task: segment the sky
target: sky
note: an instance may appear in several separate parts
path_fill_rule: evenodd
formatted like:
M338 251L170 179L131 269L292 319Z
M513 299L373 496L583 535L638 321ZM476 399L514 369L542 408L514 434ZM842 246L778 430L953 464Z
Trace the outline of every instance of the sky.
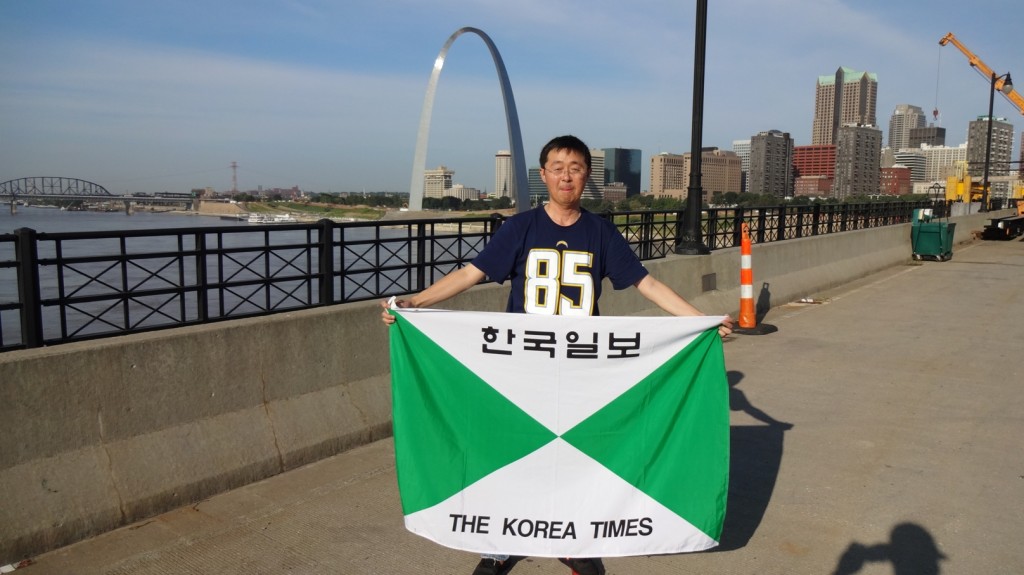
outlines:
M202 186L228 192L235 176L239 190L296 186L309 192L408 191L424 95L434 62L449 36L466 25L481 29L493 40L507 69L521 126L527 167L537 166L540 146L556 135L575 134L593 148L633 148L642 150L646 190L649 157L662 152L687 153L691 148L696 2L661 0L140 0L0 0L0 182L31 176L75 177L97 183L114 193L185 192ZM1024 94L1024 43L1019 40L1024 11L1018 0L710 0L708 8L702 144L731 150L732 142L773 129L790 133L797 146L810 144L816 79L843 66L878 75L877 123L887 137L890 113L900 103L938 111L950 146L965 142L968 121L987 113L989 86L954 46L939 47L938 40L951 31L997 73L1012 72ZM499 84L491 56L480 37L463 33L447 53L433 108L426 168L444 165L455 171L454 182L484 190L494 189L494 153L510 148ZM1016 159L1024 115L997 94L994 113L1014 123Z

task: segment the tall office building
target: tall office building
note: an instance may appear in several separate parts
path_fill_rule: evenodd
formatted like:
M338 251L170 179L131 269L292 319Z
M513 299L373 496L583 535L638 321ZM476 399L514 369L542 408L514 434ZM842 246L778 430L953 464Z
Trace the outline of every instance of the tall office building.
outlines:
M922 182L926 181L926 160L925 155L918 150L908 149L904 149L894 153L894 157L893 166L903 166L910 169L910 181L915 182Z
M594 199L598 200L603 199L603 189L605 181L605 151L602 149L591 149L591 173L582 196L585 199Z
M1004 176L1009 175L1013 144L1013 126L1004 118L995 117L992 122L992 128L991 151L989 157L989 176ZM968 129L967 154L968 169L971 176L977 181L982 182L986 155L986 147L989 124L989 116L980 116L974 121L970 121ZM1008 198L1009 182L991 182L989 194L990 198Z
M709 203L716 192L726 193L731 192L740 193L741 160L738 155L731 151L724 151L717 148L704 148L701 157L701 182L703 190L702 203ZM656 198L668 197L683 201L687 201L689 178L691 167L691 153L681 155L677 154L661 153L651 159L651 193Z
M529 192L532 205L538 205L545 202L549 199L546 185L540 177L540 167L533 167L528 170Z
M680 199L685 199L688 185L688 175L684 170L684 156L679 154L659 153L651 158L650 165L650 192L655 198L670 197Z
M747 189L753 194L766 195L782 198L792 196L793 141L788 133L774 130L759 133L751 138Z
M909 144L907 147L915 149L919 148L923 144L934 146L944 146L946 133L945 128L936 126L929 126L927 127L914 128L910 129Z
M920 107L907 104L898 104L890 117L887 146L896 151L910 146L911 129L924 128L926 124L926 116Z
M716 147L703 148L701 155L701 170L702 204L709 204L716 193L741 193L741 161L738 155L731 151L720 150ZM683 172L686 176L688 182L691 169L691 153L684 153L683 158Z
M495 155L495 186L491 194L493 198L508 197L515 199L515 195L512 189L512 176L513 172L512 167L511 153L507 150L500 150Z
M834 144L839 127L848 124L876 126L877 78L874 73L862 72L841 66L833 76L819 76L816 87L815 112L812 130L812 145Z
M955 172L957 164L967 162L967 143L955 147L922 145L917 151L925 157L925 182L945 182L946 178Z
M732 151L740 157L741 161L741 186L744 193L749 191L748 177L750 166L750 156L751 140L734 140L732 143Z
M836 145L823 145L794 146L793 153L794 185L794 196L825 197L831 197L834 178L836 157Z
M855 196L864 196L877 195L880 190L880 166L882 131L872 126L846 125L840 127L836 135L836 158L835 177L833 185L833 197L842 200Z
M605 175L603 184L607 185L617 182L625 185L626 197L640 196L641 192L641 185L642 155L640 149L604 148L604 163Z
M445 196L451 188L454 175L454 171L443 165L435 169L424 170L424 198L441 198Z

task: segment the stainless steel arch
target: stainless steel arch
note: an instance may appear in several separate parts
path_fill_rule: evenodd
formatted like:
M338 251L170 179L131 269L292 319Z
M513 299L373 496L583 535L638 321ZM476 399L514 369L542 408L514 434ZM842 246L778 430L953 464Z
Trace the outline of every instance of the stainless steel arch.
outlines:
M495 45L484 31L471 27L463 27L450 36L437 56L428 85L421 114L413 165L410 192L410 210L421 210L424 191L424 179L427 148L432 110L437 84L448 50L457 38L464 33L469 32L477 35L484 41L490 52L498 74L505 111L512 165L512 184L513 196L518 213L530 208L528 179L524 157L521 133L511 85L502 59Z

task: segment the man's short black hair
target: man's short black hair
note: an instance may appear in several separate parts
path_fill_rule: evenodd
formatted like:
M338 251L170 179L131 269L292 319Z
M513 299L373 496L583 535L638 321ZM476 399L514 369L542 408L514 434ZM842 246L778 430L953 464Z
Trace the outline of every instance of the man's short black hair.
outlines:
M540 166L543 168L546 164L548 156L551 151L564 150L568 150L576 152L580 154L584 157L587 169L590 170L592 160L590 150L584 142L575 136L569 135L564 135L551 139L542 149L540 155Z

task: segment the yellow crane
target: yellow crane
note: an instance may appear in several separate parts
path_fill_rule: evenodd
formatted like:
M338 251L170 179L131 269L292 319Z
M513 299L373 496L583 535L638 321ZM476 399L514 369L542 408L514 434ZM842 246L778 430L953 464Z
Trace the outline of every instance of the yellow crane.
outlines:
M994 76L995 78L994 90L998 91L1024 114L1024 97L1008 84L1009 73L1000 77L975 54L971 51L950 32L940 39L939 43L942 47L951 43L963 53L968 60L970 65L981 74L990 85ZM959 170L958 175L947 178L947 199L956 199L971 201L982 197L981 187L972 185L971 177L963 170ZM1024 185L1018 181L1014 189L1011 193L1011 198L1024 199ZM970 200L966 198L969 193Z
M945 35L938 43L943 46L951 43L956 47L967 57L969 64L981 74L987 82L991 83L993 77L996 73L988 66L976 55L972 52L950 32ZM1006 77L997 77L994 88L1002 94L1024 114L1024 97L1009 86L1006 86ZM1009 91L1004 91L1005 87Z

